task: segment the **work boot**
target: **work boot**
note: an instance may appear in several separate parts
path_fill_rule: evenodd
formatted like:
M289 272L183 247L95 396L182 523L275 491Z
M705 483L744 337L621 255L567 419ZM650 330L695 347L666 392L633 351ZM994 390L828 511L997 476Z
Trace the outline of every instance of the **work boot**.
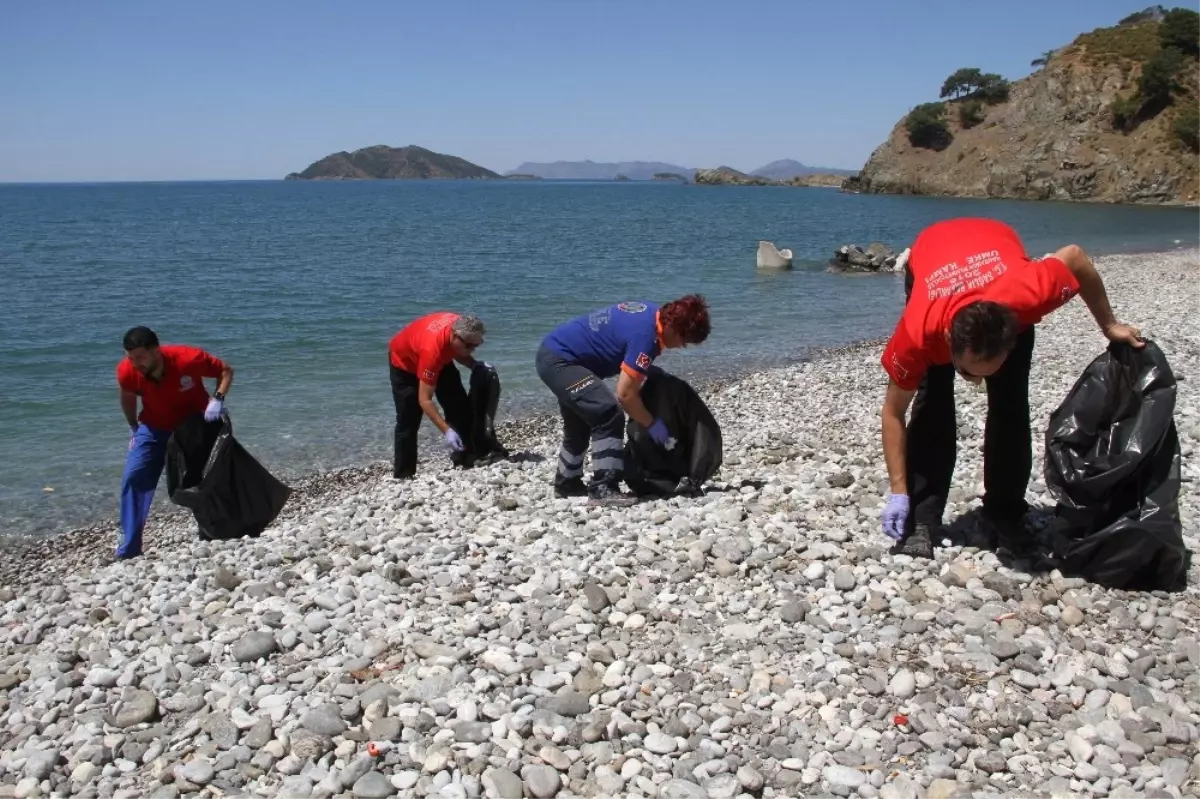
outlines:
M594 484L588 488L588 504L610 507L628 507L634 505L637 501L635 497L621 492L617 483L604 482Z
M916 524L912 532L893 546L890 554L897 555L906 555L916 558L933 559L934 553L931 532L929 526L924 524Z
M557 498L564 498L579 497L588 495L587 488L580 477L575 477L557 482L554 487L554 493Z
M1023 519L995 519L984 515L981 519L981 527L990 528L990 536L997 552L1006 551L1013 556L1019 558L1032 558L1036 553L1036 540L1034 535L1026 526Z

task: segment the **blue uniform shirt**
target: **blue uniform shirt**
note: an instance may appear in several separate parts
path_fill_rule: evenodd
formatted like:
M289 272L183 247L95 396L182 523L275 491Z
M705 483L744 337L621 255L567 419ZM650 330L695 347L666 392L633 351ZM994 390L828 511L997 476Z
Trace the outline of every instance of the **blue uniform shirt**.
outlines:
M548 348L588 369L602 379L612 377L623 371L640 380L645 378L653 361L661 352L658 327L658 304L646 302L623 302L564 323L549 334L543 342Z

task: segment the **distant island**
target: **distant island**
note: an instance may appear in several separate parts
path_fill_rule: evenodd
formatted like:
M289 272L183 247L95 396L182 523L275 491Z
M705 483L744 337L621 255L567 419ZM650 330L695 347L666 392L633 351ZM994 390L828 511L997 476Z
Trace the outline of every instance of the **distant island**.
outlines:
M458 157L435 152L415 145L397 148L380 144L350 152L338 152L316 161L301 172L288 174L285 180L458 179L501 179L499 174Z
M681 174L669 172L658 172L653 174L651 179L654 181L677 182L688 183L689 181L688 177Z
M629 177L623 174L617 174L614 178L615 181L629 181L630 179Z
M703 169L697 170L694 180L696 185L721 185L758 186L781 185L778 181L766 178L749 175L727 166L720 166L714 169Z
M857 170L842 169L838 168L809 166L793 159L785 159L772 162L750 172L750 176L761 177L781 181L786 181L793 178L820 175L833 175L846 177L856 174Z
M539 176L531 174L511 173L504 176L504 179L511 180L530 180L534 181L544 179Z
M813 173L791 177L783 180L778 180L742 172L727 166L721 166L714 169L702 169L697 171L694 181L696 185L764 186L809 187L840 188L848 178L846 174L831 174Z

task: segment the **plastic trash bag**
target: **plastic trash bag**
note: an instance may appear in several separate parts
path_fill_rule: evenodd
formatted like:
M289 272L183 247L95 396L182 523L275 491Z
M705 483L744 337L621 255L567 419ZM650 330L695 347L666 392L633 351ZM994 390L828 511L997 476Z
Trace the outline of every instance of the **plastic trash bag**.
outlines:
M495 418L501 393L500 381L496 370L490 366L472 369L468 396L472 411L473 430L471 436L477 460L508 457L509 451L498 442L495 430Z
M1045 480L1058 505L1048 529L1061 569L1107 587L1131 590L1180 590L1185 588L1189 554L1182 539L1178 500L1180 485L1180 446L1174 419L1177 383L1162 351L1150 340L1142 350L1114 342L1088 366L1058 409L1051 416L1045 439Z
M451 453L451 462L455 467L469 468L507 458L510 453L497 439L495 429L495 419L501 392L500 380L494 366L476 366L469 375L468 404L470 415L470 430L457 430L468 445L468 452Z
M625 453L625 482L632 492L639 496L702 495L702 485L716 473L723 461L723 446L720 428L706 405L687 382L656 368L645 382L641 392L642 400L651 414L664 420L675 442L669 450L655 443L646 429L632 419L628 420Z
M191 510L199 526L201 538L205 540L256 537L274 520L290 496L291 489L276 479L233 437L231 422L227 414L215 422L205 422L201 414L189 418L174 431L168 443L166 461L168 496L173 503Z

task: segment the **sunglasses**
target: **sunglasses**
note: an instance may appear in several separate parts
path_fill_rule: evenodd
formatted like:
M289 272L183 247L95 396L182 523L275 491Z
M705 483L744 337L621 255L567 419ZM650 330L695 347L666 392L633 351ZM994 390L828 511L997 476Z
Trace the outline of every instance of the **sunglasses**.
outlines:
M462 337L456 335L456 338L463 344L464 348L470 351L474 350L480 346L484 342L480 341L476 342L469 341Z

